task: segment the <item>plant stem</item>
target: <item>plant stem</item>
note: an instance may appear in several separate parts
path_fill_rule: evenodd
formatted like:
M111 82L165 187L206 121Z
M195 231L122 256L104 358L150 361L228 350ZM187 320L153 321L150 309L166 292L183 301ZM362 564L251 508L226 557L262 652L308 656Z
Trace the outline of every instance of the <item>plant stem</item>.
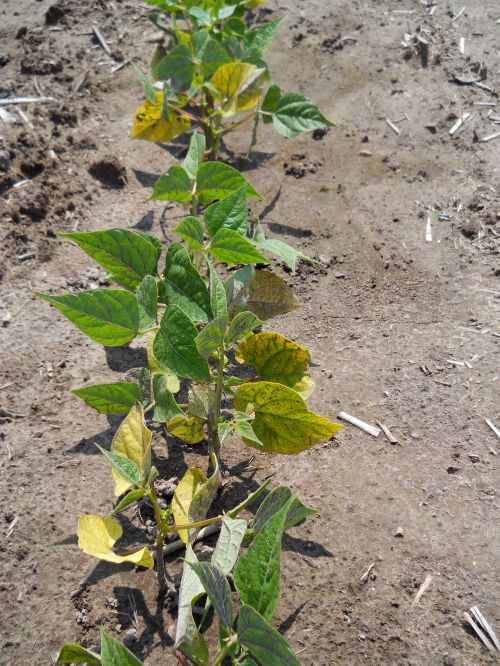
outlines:
M191 206L191 214L193 217L197 217L198 207L198 199L195 193L192 195Z
M225 348L223 343L219 348L218 352L217 373L217 378L215 392L215 407L213 416L213 420L209 424L209 445L215 454L219 463L220 463L220 442L218 429L220 420L224 377L223 374L224 370Z
M251 112L251 113L240 120L225 127L221 130L221 136L223 136L246 122L251 119L255 117L255 112Z
M169 526L170 531L177 531L183 529L195 529L199 528L222 521L224 519L224 515L219 515L214 517L196 522L183 525L178 525L174 524Z
M236 636L233 635L232 637L228 639L223 649L221 650L212 663L211 666L220 666L223 662L224 659L228 654L232 648L236 644L237 640Z
M163 556L164 536L163 516L156 495L155 487L153 482L149 495L149 498L152 504L154 511L157 529L156 546L157 568L157 573L160 595L165 593L167 589L165 565Z

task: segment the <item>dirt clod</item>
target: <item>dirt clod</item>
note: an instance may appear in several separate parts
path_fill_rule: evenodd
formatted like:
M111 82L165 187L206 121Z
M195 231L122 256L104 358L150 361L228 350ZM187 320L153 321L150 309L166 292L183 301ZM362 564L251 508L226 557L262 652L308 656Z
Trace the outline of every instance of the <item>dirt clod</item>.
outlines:
M113 189L122 189L127 183L127 176L125 167L114 157L110 157L108 158L103 158L92 163L89 168L89 173L103 185L108 188Z

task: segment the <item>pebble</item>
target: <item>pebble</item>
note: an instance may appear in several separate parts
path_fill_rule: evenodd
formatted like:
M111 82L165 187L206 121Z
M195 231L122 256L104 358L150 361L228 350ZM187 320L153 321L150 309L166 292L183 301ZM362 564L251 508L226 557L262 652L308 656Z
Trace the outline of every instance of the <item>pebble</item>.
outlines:
M469 460L473 463L477 463L480 462L480 456L477 454L469 454L468 456Z
M123 644L127 647L129 647L133 645L137 640L137 635L136 630L137 629L133 628L127 631L123 637Z
M400 538L404 536L404 531L402 527L398 527L398 528L394 534L395 537L400 537Z

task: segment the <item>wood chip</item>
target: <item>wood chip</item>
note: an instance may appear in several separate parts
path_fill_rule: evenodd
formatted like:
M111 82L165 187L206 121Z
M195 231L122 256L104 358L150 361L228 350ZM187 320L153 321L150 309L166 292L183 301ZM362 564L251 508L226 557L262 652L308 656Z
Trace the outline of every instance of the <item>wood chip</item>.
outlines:
M428 242L432 242L433 238L432 237L432 228L431 219L427 218L426 228L425 237L425 241Z
M375 563L372 563L368 568L365 573L361 576L360 581L363 584L367 583L369 579L371 572L375 565Z
M391 432L382 422L378 421L376 421L376 423L380 428L389 442L392 444L399 444L399 441Z
M412 607L416 605L419 601L420 599L429 587L433 579L433 578L432 574L428 574L425 579L418 591L411 605Z
M460 18L464 12L466 8L466 6L463 6L452 19L452 22L454 22Z
M361 420L345 412L340 412L337 417L348 422L357 427L363 430L374 437L378 437L381 431L380 429L368 424Z
M449 132L450 136L452 136L462 127L465 122L471 118L471 114L469 112L465 112L453 125L450 129Z
M492 643L488 639L481 629L467 612L464 612L464 616L488 650L494 651L494 647Z
M487 634L493 643L496 649L500 652L500 643L497 638L495 633L485 618L482 614L478 606L474 606L469 609L469 611L474 618Z

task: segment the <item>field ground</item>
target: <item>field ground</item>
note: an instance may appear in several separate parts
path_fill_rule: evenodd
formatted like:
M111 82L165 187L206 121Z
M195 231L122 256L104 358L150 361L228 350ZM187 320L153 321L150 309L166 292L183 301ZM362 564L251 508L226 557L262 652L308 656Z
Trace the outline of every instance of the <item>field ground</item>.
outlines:
M234 473L220 500L222 507L241 497L271 472L276 483L291 484L305 503L320 508L318 515L290 531L283 543L283 594L276 621L306 666L336 664L477 666L497 662L465 625L463 612L476 603L499 633L498 578L498 440L483 419L500 422L498 363L499 306L498 220L495 205L500 140L481 141L498 130L498 4L493 0L438 0L433 14L418 0L270 1L274 16L289 14L269 57L276 80L286 90L297 90L314 99L337 126L325 135L286 141L265 127L253 161L244 163L247 177L265 196L265 203L252 205L270 236L287 240L326 263L325 269L303 264L295 276L282 272L302 300L301 310L276 320L277 330L312 349L317 388L310 406L331 418L344 410L370 423L383 422L399 440L399 446L346 424L336 440L293 458L254 456L235 439L224 454ZM101 624L121 639L137 623L130 645L148 666L174 663L171 650L174 615L156 608L154 574L94 562L77 549L75 533L79 513L109 511L113 500L109 474L93 443L109 444L117 422L94 414L68 390L93 382L112 380L144 358L140 347L102 350L31 293L35 290L59 292L105 284L105 276L76 248L54 236L58 230L122 227L142 229L169 240L183 210L147 200L153 182L177 157L160 146L128 139L133 113L142 95L129 59L146 65L157 35L145 17L146 7L131 1L5 0L0 7L0 97L47 94L57 102L23 106L24 120L12 106L0 121L1 308L0 451L2 509L0 585L0 662L6 665L48 664L66 639L94 646ZM158 466L165 477L180 476L188 464L206 465L205 449L187 448L157 431L154 442ZM419 29L430 43L426 68L417 47L404 48L402 40ZM243 130L229 141L227 159L233 162L246 150L249 135ZM112 59L92 39L91 24L97 24L112 46ZM417 605L411 603L429 573L433 579ZM473 114L452 137L449 128L466 112ZM134 540L144 537L135 519L131 525ZM365 585L359 579L373 562L372 576ZM425 242L428 217L432 226L432 242Z

